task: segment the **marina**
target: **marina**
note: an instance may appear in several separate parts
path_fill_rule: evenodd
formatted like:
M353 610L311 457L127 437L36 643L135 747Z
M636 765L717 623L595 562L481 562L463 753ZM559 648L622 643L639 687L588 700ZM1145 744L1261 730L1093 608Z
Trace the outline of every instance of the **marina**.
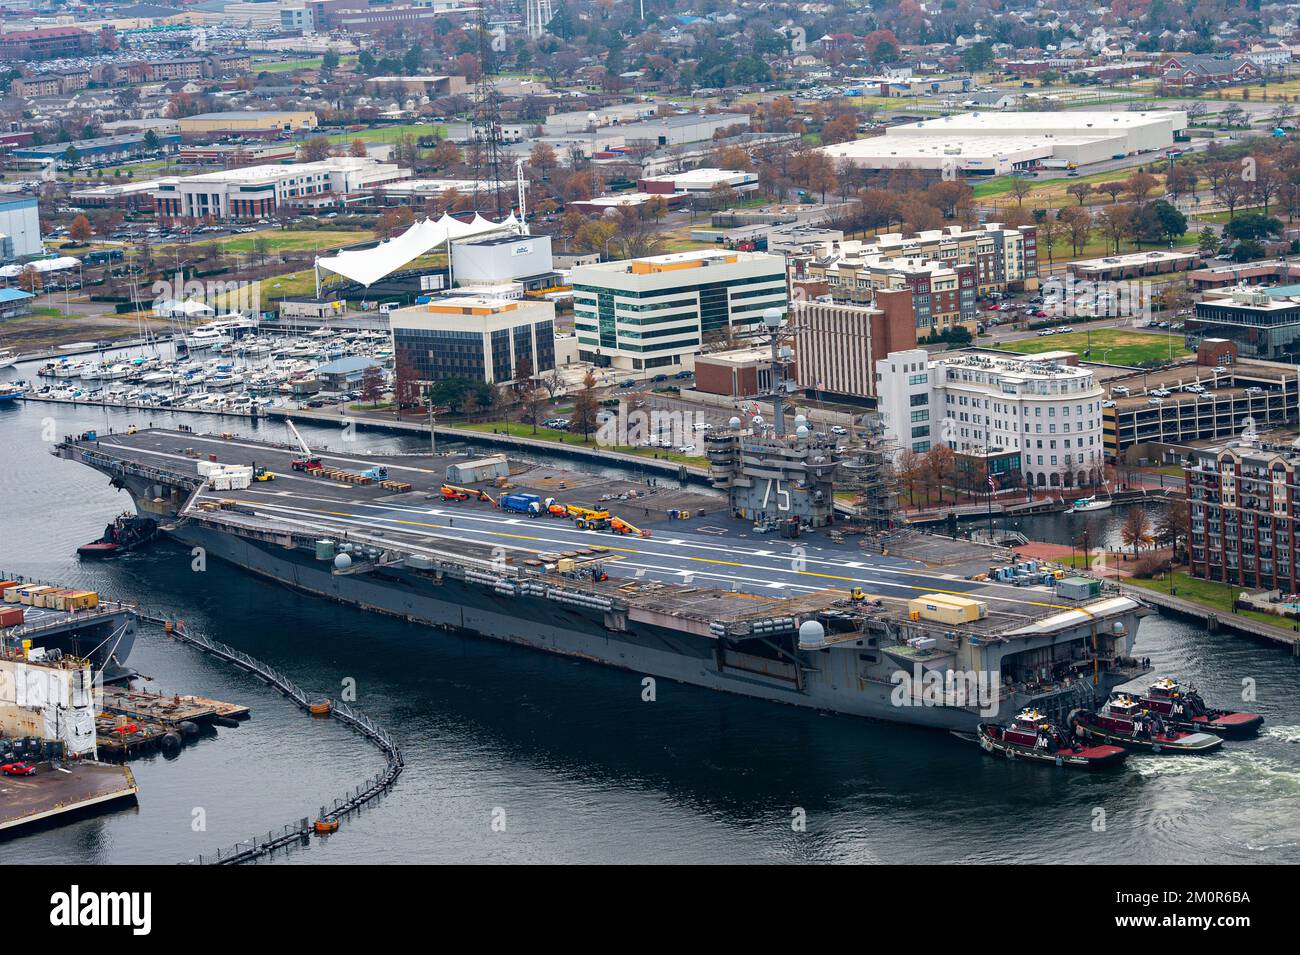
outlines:
M319 371L342 359L364 359L386 377L394 366L390 336L374 329L320 327L301 336L260 330L255 321L225 318L193 325L169 342L147 343L124 354L102 349L97 358L63 354L33 365L35 380L19 380L10 392L20 400L60 404L87 404L148 412L179 412L253 418L273 407L306 404L322 398L337 401L359 398L360 375L354 375L345 388L333 379L323 383Z

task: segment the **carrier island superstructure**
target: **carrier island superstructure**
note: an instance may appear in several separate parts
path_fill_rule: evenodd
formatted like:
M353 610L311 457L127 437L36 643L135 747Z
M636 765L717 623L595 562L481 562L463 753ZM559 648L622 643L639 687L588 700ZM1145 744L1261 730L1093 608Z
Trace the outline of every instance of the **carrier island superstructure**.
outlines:
M1052 715L1103 700L1112 686L1140 674L1129 653L1143 608L1137 600L1114 592L1076 605L1046 586L1020 587L967 578L989 559L983 553L963 567L899 556L898 548L869 547L834 518L827 454L807 434L759 435L733 427L710 436L713 483L728 494L674 490L512 459L507 480L481 481L482 499L445 501L438 490L462 455L371 455L350 445L345 453L316 452L314 470L295 470L296 450L228 435L142 430L128 435L69 436L54 451L103 472L176 542L301 592L428 626L431 641L444 628L596 662L651 676L824 711L960 730L1031 704ZM636 526L628 535L588 529L562 517L532 516L493 505L501 485L617 514ZM764 499L776 519L792 508L809 509L797 539L759 532L751 507ZM943 594L984 608L957 623L916 612L916 599ZM216 461L275 477L217 491L197 464Z

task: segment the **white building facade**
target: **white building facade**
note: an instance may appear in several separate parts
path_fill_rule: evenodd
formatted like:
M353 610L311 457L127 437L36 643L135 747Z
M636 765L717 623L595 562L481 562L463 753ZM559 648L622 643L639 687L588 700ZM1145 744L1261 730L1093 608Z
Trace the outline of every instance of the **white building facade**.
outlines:
M957 453L982 457L997 451L1019 451L1022 483L1044 489L1094 486L1104 478L1104 451L1102 431L1103 390L1089 369L1065 363L1074 357L1068 353L1052 353L1031 358L971 354L933 359L922 349L895 352L876 362L878 401L887 435L900 447L922 455L942 443Z
M761 322L764 310L775 307L786 313L788 300L784 257L764 253L705 250L575 267L571 273L575 326L581 359L601 366L637 370L659 368L692 369L695 355L706 340L723 337L733 332L744 333Z
M271 215L282 206L312 207L332 204L341 196L368 191L408 176L409 170L366 157L330 157L317 162L257 165L185 177L171 177L158 180L154 192L155 208L159 215L196 219L254 218Z

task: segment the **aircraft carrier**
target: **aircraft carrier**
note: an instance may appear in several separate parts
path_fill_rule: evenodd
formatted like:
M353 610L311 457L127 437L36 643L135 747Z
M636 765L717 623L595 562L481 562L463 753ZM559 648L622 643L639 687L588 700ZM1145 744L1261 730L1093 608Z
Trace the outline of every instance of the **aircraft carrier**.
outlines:
M65 437L53 453L97 469L130 494L139 513L157 519L170 539L299 591L427 625L434 640L439 629L460 631L703 687L842 714L964 731L1030 704L1058 716L1105 699L1111 687L1142 673L1129 651L1144 609L1138 600L1113 592L1076 605L1045 586L1020 587L969 578L989 569L990 553L936 537L882 547L836 521L823 455L810 451L805 436L762 436L725 428L708 441L716 492L620 479L510 459L508 477L471 484L483 499L445 501L439 490L466 455L371 455L360 449L339 453L312 452L319 470L294 470L303 452L234 436L158 430ZM497 505L503 493L524 493L609 512L633 528L629 535L585 528L566 518L513 513ZM926 594L957 595L982 602L986 615L958 626L917 618L908 601ZM199 472L202 461L248 466L275 478L220 491ZM792 536L767 532L776 517ZM781 447L779 467L770 465L775 445ZM784 515L786 509L803 509L797 522ZM385 481L364 476L381 467Z

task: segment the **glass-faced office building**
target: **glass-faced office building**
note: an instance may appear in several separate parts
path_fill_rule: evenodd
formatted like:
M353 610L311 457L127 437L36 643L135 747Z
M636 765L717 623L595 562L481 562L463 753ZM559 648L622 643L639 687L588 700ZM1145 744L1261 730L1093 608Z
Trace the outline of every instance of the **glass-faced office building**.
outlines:
M741 334L761 321L764 310L775 307L785 313L788 303L784 257L764 253L721 250L707 250L580 266L571 270L578 357L599 366L641 371L650 369L691 370L701 345L715 339L725 339L730 328Z
M439 300L390 312L395 359L400 375L425 383L459 378L501 385L519 379L521 366L535 376L555 368L554 311L553 303L476 297L462 297Z

